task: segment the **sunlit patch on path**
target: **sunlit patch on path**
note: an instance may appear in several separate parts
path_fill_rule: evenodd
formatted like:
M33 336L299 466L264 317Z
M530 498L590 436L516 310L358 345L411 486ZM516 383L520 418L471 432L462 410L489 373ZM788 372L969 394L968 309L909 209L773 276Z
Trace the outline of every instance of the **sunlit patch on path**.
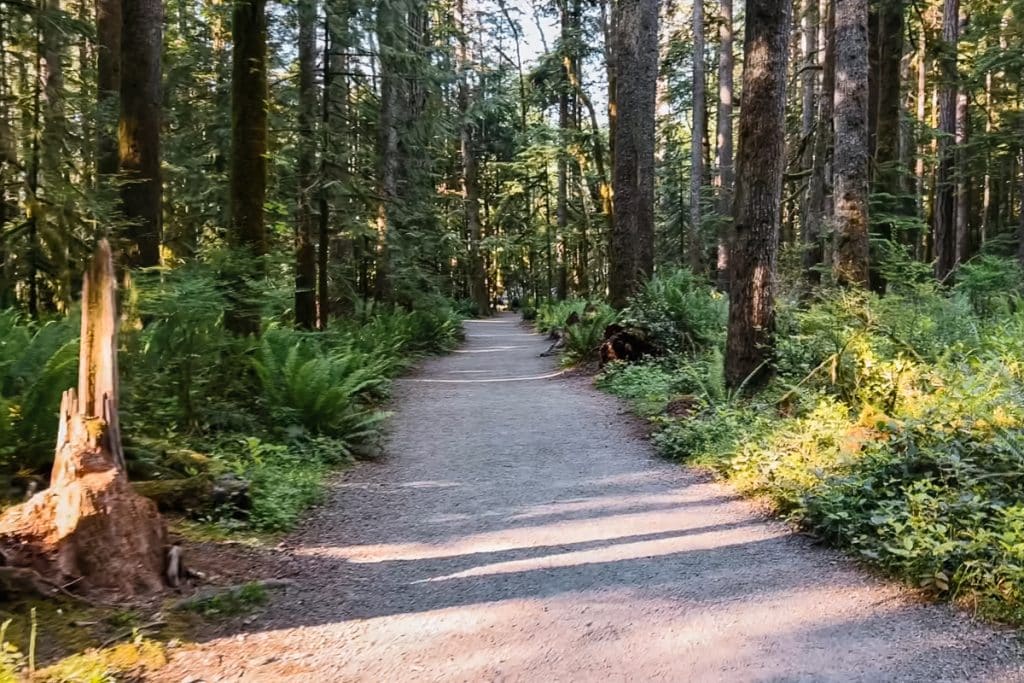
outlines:
M413 377L399 381L385 457L353 469L339 481L313 521L286 542L270 570L297 583L295 589L275 598L265 612L191 650L180 651L160 681L226 680L316 683L331 681L703 681L753 682L1024 681L1015 635L976 623L948 606L926 604L764 516L732 490L655 456L620 404L578 382L557 381L556 359L539 357L551 342L521 331L507 347L492 339L519 322L508 315L466 324L469 333L459 353L425 361Z

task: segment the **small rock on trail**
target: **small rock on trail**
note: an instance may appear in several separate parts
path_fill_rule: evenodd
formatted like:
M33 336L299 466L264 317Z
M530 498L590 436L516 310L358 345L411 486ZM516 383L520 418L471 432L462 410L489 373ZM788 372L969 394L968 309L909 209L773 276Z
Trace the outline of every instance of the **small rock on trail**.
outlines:
M426 361L417 373L399 382L386 458L350 471L334 485L330 499L275 557L296 586L273 599L258 619L179 651L155 680L333 681L544 680L853 681L1024 681L1021 650L1011 632L975 622L947 605L927 604L763 516L726 487L655 457L615 400L594 391L584 379L559 376L551 359L538 357L548 343L507 315L467 323L467 343L453 355Z

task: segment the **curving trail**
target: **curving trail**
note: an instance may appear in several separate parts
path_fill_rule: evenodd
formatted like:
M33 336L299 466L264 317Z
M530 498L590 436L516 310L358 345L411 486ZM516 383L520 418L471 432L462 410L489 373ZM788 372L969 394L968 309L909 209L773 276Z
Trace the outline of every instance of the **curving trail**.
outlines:
M1024 660L1013 634L980 624L947 606L925 604L762 516L724 487L655 457L619 404L579 380L559 375L552 360L537 357L548 342L520 327L513 315L468 324L468 341L456 354L426 362L418 374L399 382L386 459L351 470L276 562L299 582L240 632L179 652L157 679L169 681L627 681L1024 681Z

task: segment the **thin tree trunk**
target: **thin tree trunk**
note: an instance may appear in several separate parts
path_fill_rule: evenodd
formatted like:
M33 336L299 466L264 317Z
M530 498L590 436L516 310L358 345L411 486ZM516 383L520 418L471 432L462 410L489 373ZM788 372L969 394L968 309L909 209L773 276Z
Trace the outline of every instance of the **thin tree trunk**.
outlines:
M615 108L618 113L614 133L614 170L615 220L610 246L609 289L611 305L622 308L652 274L654 261L654 180L655 114L658 56L658 3L654 0L624 0L618 4L615 21Z
M819 284L821 279L820 268L825 259L823 242L828 211L828 198L831 182L831 167L833 147L833 121L835 82L835 0L823 0L823 20L824 56L822 62L822 84L818 104L818 120L816 125L812 174L809 180L807 223L804 230L803 261L804 277L811 286Z
M299 146L296 171L297 189L297 207L295 237L295 323L298 328L313 329L316 325L316 254L313 242L313 204L312 197L315 184L314 166L316 153L316 133L315 129L316 107L315 73L316 61L316 27L317 5L316 0L301 0L298 5L298 37L299 99L298 108ZM325 62L325 73L330 67L329 62Z
M160 264L162 204L162 186L160 162L161 92L161 64L163 9L161 0L134 0L125 4L123 12L121 86L121 112L119 130L119 144L120 168L126 181L121 188L121 198L124 215L131 225L129 229L130 240L125 249L126 264L135 267L150 267Z
M101 184L118 172L120 165L116 120L119 103L119 95L121 83L121 48L122 14L121 0L96 0L97 50L97 176Z
M460 151L462 166L463 207L469 240L469 280L471 297L479 316L487 316L490 312L490 303L487 288L485 266L481 249L482 229L480 210L480 195L478 162L474 148L473 129L470 108L471 97L470 93L469 72L471 65L468 43L469 39L466 15L466 0L457 0L455 7L457 28L459 32L458 49L458 100L460 119ZM560 183L565 179L560 176Z
M230 243L244 252L244 257L258 259L267 253L264 205L266 196L268 116L267 107L267 29L266 0L235 0L232 17L233 48L231 102L232 114L230 184L230 200L231 222ZM226 316L227 328L238 334L258 334L261 321L256 292L246 284L247 278L259 276L260 270L257 263L243 265L244 272L234 282L229 294L230 309Z
M943 46L940 56L941 79L938 108L938 164L936 179L933 237L936 279L945 281L956 265L955 194L955 147L957 98L958 84L957 59L959 32L959 0L944 0L942 35Z
M792 10L791 0L752 0L747 3L744 47L743 100L739 124L739 144L737 158L736 215L730 260L730 301L724 378L731 389L757 388L771 377L775 322L774 298L778 243L781 219L781 198L785 158L785 120L788 47Z
M869 192L868 173L868 0L836 0L836 68L834 165L835 183L835 218L833 260L833 275L840 285L867 286L869 278L868 199Z
M956 183L955 208L955 266L967 261L970 247L969 218L971 207L971 187L966 149L969 133L969 103L966 88L959 88L956 101L955 141L956 145L955 156L956 169L955 173ZM959 33L963 33L968 19L961 13Z
M706 102L704 60L704 21L703 0L693 0L693 71L692 76L693 98L693 128L691 146L690 211L690 226L687 255L689 264L694 273L699 273L703 259L703 252L701 224L701 195L704 176L704 152L702 143L706 129Z
M881 213L890 216L910 216L913 210L905 188L901 138L901 86L903 71L904 0L876 0L872 16L872 30L870 38L872 96L870 107L874 121L872 188L878 198L877 203ZM877 237L888 240L896 238L897 221L892 218L876 222ZM869 282L873 290L879 293L884 292L886 284L877 268L872 266Z
M385 299L392 295L391 251L390 246L396 230L394 214L398 198L399 148L399 108L402 104L402 87L397 60L402 41L402 12L392 3L383 3L378 6L377 28L380 57L380 109L378 131L378 187L379 201L377 219L378 236L375 293L378 298Z
M1024 264L1024 143L1022 143L1018 154L1019 193L1020 205L1018 213L1018 259L1023 266ZM1024 119L1022 119L1021 126L1021 140L1024 140Z
M562 52L558 105L559 119L559 143L557 165L557 187L556 210L557 220L556 243L556 253L558 265L557 288L557 298L564 301L568 295L568 251L567 247L568 233L568 189L569 185L568 174L569 147L570 130L573 126L569 106L569 90L572 71L571 58L567 52L570 48L570 15L568 7L568 0L559 0L561 37L559 48Z
M809 177L813 174L814 160L814 135L817 110L819 71L818 39L820 18L819 13L819 0L804 0L802 23L802 63L800 143L803 149L803 154L800 164L801 172ZM803 194L800 210L801 240L805 245L809 219L811 182L807 181L807 189Z
M720 291L727 291L729 284L728 258L729 254L729 239L733 206L733 91L734 73L733 38L733 0L720 0L721 21L719 29L719 66L718 77L719 91L717 124L717 159L719 198L719 222L716 269L717 273L717 286Z

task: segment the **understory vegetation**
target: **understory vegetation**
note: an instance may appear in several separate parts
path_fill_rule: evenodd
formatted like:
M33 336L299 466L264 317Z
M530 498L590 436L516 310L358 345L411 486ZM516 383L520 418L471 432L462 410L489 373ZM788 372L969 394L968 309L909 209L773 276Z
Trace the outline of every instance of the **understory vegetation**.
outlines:
M780 297L775 381L754 395L727 389L722 378L725 310L721 296L683 271L656 277L620 316L622 321L652 335L666 353L636 364L613 363L598 377L599 386L628 400L654 424L656 447L667 457L712 469L745 493L771 500L778 512L831 543L938 596L969 600L990 616L1018 623L1024 621L1024 316L1021 269L1015 261L980 256L961 268L956 286L946 290L935 284L928 271L905 259L889 258L889 292L883 297L861 290L823 290L804 302L797 293Z
M293 525L302 511L317 499L328 471L359 456L372 456L387 412L382 409L392 378L420 356L450 349L460 333L459 315L442 299L425 301L413 309L367 303L322 332L295 331L291 325L286 279L261 281L263 332L254 338L235 335L224 330L225 293L213 265L200 262L175 270L139 275L121 328L122 421L129 477L146 491L158 491L161 507L215 524L224 530L283 531ZM35 322L15 310L0 312L0 472L8 477L7 500L21 499L32 482L45 488L53 456L61 392L77 382L78 315ZM201 480L223 481L228 490L201 501L188 498L189 486Z

